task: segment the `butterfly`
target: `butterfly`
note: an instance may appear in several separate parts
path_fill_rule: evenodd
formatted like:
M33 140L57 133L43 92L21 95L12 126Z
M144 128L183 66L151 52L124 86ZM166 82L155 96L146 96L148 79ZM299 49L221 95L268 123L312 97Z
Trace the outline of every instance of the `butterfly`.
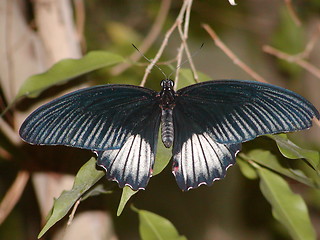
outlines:
M203 184L210 185L215 181L224 177L228 168L235 163L236 154L241 150L241 144L262 135L295 131L311 128L314 116L319 120L320 115L316 108L307 100L294 92L274 85L252 81L232 80L218 80L203 82L188 86L177 91L173 90L174 82L168 78L161 82L162 91L158 92L147 88L130 85L113 84L90 87L73 92L58 98L42 106L29 115L22 125L19 132L22 139L30 144L47 145L61 145L92 150L97 154L97 164L106 170L107 179L117 181L120 187L129 186L134 190L145 189L152 174L156 152L159 129L161 124L161 139L166 148L172 147L172 158L173 164L172 171L180 188L185 191L199 186Z

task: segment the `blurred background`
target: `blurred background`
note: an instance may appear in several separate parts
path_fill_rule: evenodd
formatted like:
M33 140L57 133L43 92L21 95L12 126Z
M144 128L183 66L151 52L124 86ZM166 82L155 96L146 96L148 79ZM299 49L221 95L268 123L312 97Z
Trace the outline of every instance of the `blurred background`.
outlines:
M13 101L22 83L31 75L45 71L56 62L65 58L78 58L90 50L103 50L116 53L126 58L138 52L131 46L133 42L150 60L154 57L163 41L166 31L171 27L180 11L183 1L161 0L133 1L127 0L115 1L95 0L89 1L73 0L33 0L1 0L0 5L0 53L1 107L2 111ZM285 87L303 95L320 110L320 0L307 0L284 1L275 0L255 0L237 1L237 6L231 6L227 0L211 1L197 0L192 4L188 42L190 52L197 52L193 58L196 69L213 79L235 79L254 80L219 48L200 24L209 24L229 48L243 61L270 83ZM188 192L181 192L176 183L169 164L162 173L152 178L146 190L141 191L132 198L120 217L115 216L121 195L121 191L116 184L101 180L105 188L114 192L89 198L79 205L73 224L66 230L67 216L55 226L41 239L140 239L138 215L130 209L130 205L156 213L170 220L180 233L189 239L206 240L217 239L221 240L244 239L269 240L274 239L291 239L284 228L273 218L270 206L260 192L258 180L248 180L241 173L237 165L229 169L226 178L208 187L204 186ZM93 155L88 151L64 147L30 146L20 140L18 130L25 117L38 106L63 93L86 86L110 83L122 83L139 85L148 63L142 58L138 61L133 59L127 66L122 64L96 71L59 86L51 88L35 99L21 99L0 121L0 239L36 239L53 204L53 197L57 198L63 189L71 189L74 174ZM313 224L320 237L320 192L293 181L288 181L293 190L302 195L307 203ZM174 70L163 63L175 59L181 42L177 29L172 35L158 64L168 76ZM320 149L320 126L314 126L311 130L293 135L294 142L309 149ZM164 77L158 69L153 69L145 86L159 91L159 83ZM264 51L266 44L289 55L285 61ZM271 144L275 149L275 142L262 138L246 145ZM183 67L189 67L187 62Z

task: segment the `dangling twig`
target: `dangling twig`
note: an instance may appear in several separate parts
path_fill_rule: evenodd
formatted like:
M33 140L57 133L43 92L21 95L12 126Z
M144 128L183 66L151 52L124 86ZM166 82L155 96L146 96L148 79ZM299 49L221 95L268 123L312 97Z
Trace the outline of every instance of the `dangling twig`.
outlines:
M175 80L175 87L174 85L175 90L177 89L179 78L179 72L182 60L183 52L184 51L185 51L192 71L195 82L199 82L199 78L194 64L192 58L187 42L188 36L191 9L192 5L192 0L190 0L185 15L184 24L184 28L182 31L182 27L180 24L178 27L179 32L181 40L182 41L178 52L177 65L177 70Z
M139 47L139 50L143 53L144 53L151 47L153 43L157 40L168 14L171 4L171 0L163 0L160 9L152 27L150 31L144 39L142 43ZM110 71L112 75L118 75L120 74L132 65L133 64L129 62L125 62L115 66ZM132 62L136 62L140 59L141 55L135 51L129 58Z
M184 1L184 2L180 10L180 12L176 20L169 30L167 31L160 47L154 59L151 60L151 62L146 69L145 72L144 76L140 84L140 86L144 86L146 82L147 78L150 73L151 70L158 61L162 55L164 50L167 45L168 41L172 34L179 24L182 24L181 20L183 15L185 12L188 5L188 1Z
M217 47L218 46L233 62L233 63L237 65L247 73L254 79L260 82L264 82L267 83L267 81L261 76L252 69L238 58L220 39L214 31L209 25L205 24L203 24L202 27L207 31L214 41Z

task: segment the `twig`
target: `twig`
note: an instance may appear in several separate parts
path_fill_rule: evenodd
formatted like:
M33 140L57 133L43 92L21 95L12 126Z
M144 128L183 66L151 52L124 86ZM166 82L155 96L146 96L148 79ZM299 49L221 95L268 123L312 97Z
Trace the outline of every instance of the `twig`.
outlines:
M71 225L72 222L74 218L75 213L81 201L81 198L77 200L74 205L71 213L69 216L69 219L67 223L67 226Z
M169 11L171 4L171 0L163 0L159 11L155 21L150 31L144 39L142 43L139 47L140 52L144 53L151 47L154 42L158 37L160 33L164 23ZM118 75L124 71L132 65L132 63L128 62L124 63L122 63L114 67L109 71L113 75ZM137 61L141 58L141 54L136 51L128 58L133 62Z
M176 20L169 30L167 31L160 47L155 57L150 63L146 69L145 72L144 76L140 84L140 86L144 86L146 82L147 78L150 73L151 70L156 63L160 58L161 57L164 50L167 45L168 41L171 36L173 32L181 22L181 20L180 20L186 10L186 8L188 5L188 1L184 1L184 2L180 10L180 12Z
M13 144L17 144L21 142L21 140L17 133L4 119L0 118L0 128L10 140Z
M276 56L276 57L298 65L306 70L318 78L320 78L320 69L315 66L312 64L300 58L295 57L297 56L292 56L286 53L280 51L270 46L266 45L264 46L263 47L263 51L272 55Z
M214 31L210 26L206 24L202 24L202 26L208 33L211 36L215 43L217 47L218 47L237 65L247 73L253 78L258 81L267 83L267 81L261 76L253 70L247 65L238 58L226 45L222 42Z
M295 55L299 58L308 58L313 49L314 49L315 45L319 38L320 32L320 27L319 23L315 32L314 32L310 40L307 44L305 48L302 53L301 53L297 55Z
M169 65L174 63L177 62L177 57L174 57L174 58L164 61L158 61L157 64L158 66L163 65ZM133 64L137 66L145 67L150 63L146 62L137 62Z
M177 71L175 79L175 87L174 85L175 90L177 89L179 76L179 70L181 65L182 57L183 50L185 50L193 75L195 82L199 82L199 78L194 64L192 58L187 42L188 36L189 27L190 19L190 15L192 3L192 0L190 0L185 14L184 27L183 31L181 25L178 26L178 28L181 40L182 40L181 45L179 49L177 65Z
M291 16L293 20L297 26L301 26L301 22L296 13L294 10L293 6L292 5L292 1L290 0L284 0L285 3L289 12L289 13Z
M189 15L187 17L187 12L190 11L190 2L192 2L192 0L190 1L184 1L188 3L188 5L185 12L183 14L179 14L178 18L179 18L181 24L178 25L178 29L180 36L182 42L181 43L179 48L178 49L177 59L175 77L175 83L174 90L176 90L178 85L180 68L182 61L184 49L186 45L185 43L188 36L188 27L185 32L184 30L183 32L181 23L184 21L185 25L189 23L189 19L187 19Z
M0 224L4 223L3 222L10 213L16 204L19 200L23 192L28 181L30 174L26 171L19 171L17 175L15 180L5 195L1 203L0 204Z
M174 83L175 81L174 89L176 92L178 84L179 80L179 75L180 69L181 63L182 65L183 52L185 45L182 43L181 43L179 48L178 49L177 60L175 76ZM181 32L180 28L181 30L181 25L178 26L180 27L178 27L180 35L181 35ZM183 43L183 36L182 38L181 37Z

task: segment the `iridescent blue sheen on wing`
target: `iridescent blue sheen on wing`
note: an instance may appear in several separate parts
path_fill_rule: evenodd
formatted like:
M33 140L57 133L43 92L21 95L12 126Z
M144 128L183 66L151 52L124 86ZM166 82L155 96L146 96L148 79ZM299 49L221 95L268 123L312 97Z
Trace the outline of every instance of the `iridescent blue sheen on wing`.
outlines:
M250 81L230 80L217 80L197 84L186 87L177 91L176 103L187 118L191 119L196 123L215 140L220 143L227 144L238 143L248 141L260 135L271 134L301 130L311 127L313 117L320 118L319 113L311 103L301 96L289 90L283 88L268 84Z
M173 173L180 188L185 191L194 188L196 188L201 185L211 185L214 181L225 177L227 168L231 166L235 163L235 158L237 153L241 148L241 144L222 144L218 143L196 122L184 114L181 110L181 105L177 104L173 111L175 135L173 149Z

